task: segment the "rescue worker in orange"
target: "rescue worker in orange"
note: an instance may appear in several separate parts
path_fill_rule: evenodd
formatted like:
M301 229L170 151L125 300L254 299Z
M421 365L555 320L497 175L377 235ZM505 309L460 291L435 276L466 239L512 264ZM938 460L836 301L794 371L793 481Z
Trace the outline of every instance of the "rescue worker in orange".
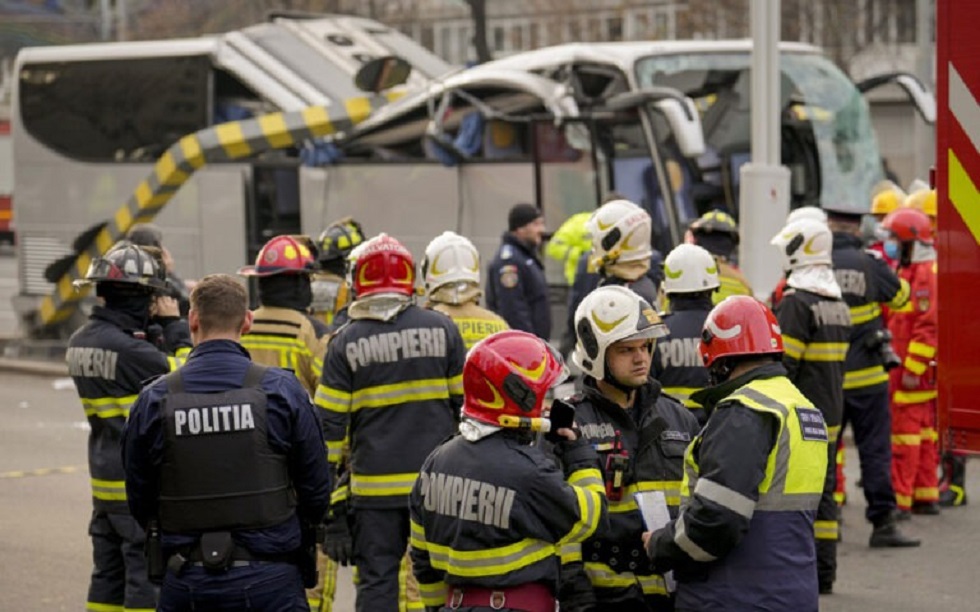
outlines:
M888 323L893 339L893 347L903 365L890 371L893 458L892 475L897 504L902 516L907 518L911 512L931 515L938 514L938 461L936 422L936 367L938 332L938 318L934 238L931 221L924 212L910 208L902 208L891 213L883 219L882 226L888 237L885 242L885 250L898 261L898 276L910 284L911 298L905 307L892 311Z
M425 255L420 267L420 273L423 278L428 307L449 316L457 325L467 350L473 347L476 343L494 333L508 329L507 323L498 315L478 305L482 293L480 286L480 261L478 251L468 239L453 232L447 231L431 241L425 251Z
M733 261L739 241L738 227L733 217L725 211L711 210L689 225L689 241L708 250L718 260L720 287L712 296L712 302L716 305L731 295L752 295L752 290L747 280Z

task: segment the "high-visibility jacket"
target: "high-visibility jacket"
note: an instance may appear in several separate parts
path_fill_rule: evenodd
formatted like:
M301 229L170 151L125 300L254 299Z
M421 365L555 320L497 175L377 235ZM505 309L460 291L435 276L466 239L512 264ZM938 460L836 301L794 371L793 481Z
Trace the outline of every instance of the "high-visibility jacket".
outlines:
M770 364L695 395L707 406L716 405L705 427L686 452L680 516L652 538L647 548L657 571L674 570L678 583L676 607L685 610L818 610L818 592L813 522L826 474L828 436L820 412L787 379L781 364Z
M318 338L313 326L306 314L293 309L277 307L262 306L253 312L253 322L251 330L242 336L241 342L256 363L291 370L311 396L315 394L322 372L323 357L326 351L327 337Z
M874 251L864 249L860 238L848 233L834 232L832 258L835 276L845 301L850 309L852 324L845 366L844 391L850 393L882 393L888 384L888 376L883 366L881 350L881 334L885 328L881 307L899 308L906 304L909 298L908 283L899 279L885 260L877 256Z
M386 508L403 508L423 462L430 452L455 429L462 400L462 370L465 357L464 343L455 324L444 315L411 304L390 320L354 319L335 333L327 350L322 378L314 402L321 408L329 461L339 464L344 446L349 438L351 503L353 507Z
M752 290L747 280L744 275L738 267L728 262L716 257L718 264L718 271L720 286L718 290L712 294L712 300L714 304L718 304L727 297L735 295L752 295Z
M164 352L146 340L142 325L127 314L96 305L88 322L73 334L69 341L66 356L69 373L73 379L90 427L88 457L94 507L97 511L128 514L120 440L130 409L145 381L175 369L183 359ZM167 324L166 334L183 355L189 351L191 343L186 321L175 319Z
M497 332L509 329L507 323L495 313L480 306L473 301L462 304L431 303L431 309L449 316L456 325L464 342L467 351L479 341Z
M904 307L892 310L887 324L893 336L893 347L902 362L898 378L906 372L921 378L917 389L895 389L892 398L894 404L917 404L932 400L937 397L935 366L938 343L938 324L937 287L935 259L911 263L898 269L899 276L910 285L910 299Z
M586 226L588 220L591 216L592 212L583 212L570 216L550 238L545 248L545 255L564 264L564 275L569 285L574 283L578 262L582 254L591 250L591 239Z
M426 460L409 500L411 557L423 602L428 606L445 605L447 584L499 589L539 582L556 592L559 573L558 550L565 545L583 542L600 528L606 513L604 488L592 451L586 460L564 467L567 480L552 458L539 447L522 443L514 433L504 430L471 443L459 435L440 445Z
M670 303L671 311L661 316L670 333L668 336L657 341L653 358L652 375L663 385L663 392L680 401L695 414L699 421L703 423L707 417L702 407L691 398L692 394L708 386L708 374L699 351L699 346L703 325L712 307L711 299L706 297L695 299L688 298L681 294L673 294Z
M633 494L643 491L664 491L670 512L675 516L679 505L684 453L688 445L698 434L700 427L695 417L677 401L662 394L660 384L652 379L636 391L633 408L625 409L602 395L592 378L587 377L584 392L567 400L575 407L575 420L582 436L598 451L600 470L607 487L609 527L580 545L571 545L561 550L563 563L581 561L599 602L603 604L639 600L653 596L668 596L662 576L654 574L643 552L641 536L645 528ZM612 458L624 453L629 464L619 480L612 466Z

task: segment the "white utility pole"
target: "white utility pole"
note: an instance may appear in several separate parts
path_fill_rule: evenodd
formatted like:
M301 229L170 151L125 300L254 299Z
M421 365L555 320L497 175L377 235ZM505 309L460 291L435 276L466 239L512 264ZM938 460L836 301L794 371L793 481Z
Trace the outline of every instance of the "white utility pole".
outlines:
M752 161L742 167L740 177L740 238L739 263L757 297L764 299L769 295L782 274L776 249L768 242L783 226L789 209L790 171L781 164L780 136L781 132L781 112L779 58L780 18L781 0L749 0L752 38L753 42L751 84L751 145Z
M926 88L931 91L936 92L933 36L935 5L932 0L916 0L916 40L917 44L915 74ZM918 114L914 113L913 125L914 159L915 165L913 177L906 178L907 182L915 178L927 179L930 167L935 164L935 125L927 125Z

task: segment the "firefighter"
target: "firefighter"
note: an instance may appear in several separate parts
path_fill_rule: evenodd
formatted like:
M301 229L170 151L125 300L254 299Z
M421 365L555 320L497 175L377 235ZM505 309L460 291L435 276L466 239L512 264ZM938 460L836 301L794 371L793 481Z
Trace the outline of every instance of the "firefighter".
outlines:
M580 305L575 315L578 338L573 360L585 374L584 392L567 400L575 409L575 422L583 438L599 451L600 465L609 506L609 528L578 546L561 550L565 565L583 563L590 589L571 588L575 595L562 601L563 608L586 609L585 604L595 602L601 610L673 610L663 577L653 573L642 550L643 521L633 496L637 491L663 490L672 515L677 513L684 450L700 429L696 418L678 401L661 393L661 384L649 376L654 345L669 332L648 302L624 286L608 286L594 290Z
M720 288L712 297L714 304L718 304L727 297L733 295L753 295L747 280L734 262L735 253L739 242L738 225L729 213L717 210L713 210L706 213L689 226L690 238L693 242L709 251L718 260Z
M306 314L311 302L312 288L311 275L316 268L310 241L304 236L283 235L270 239L259 252L255 264L241 268L238 273L246 277L256 277L260 307L252 313L253 319L250 329L242 335L240 342L256 364L283 368L293 372L311 397L315 394L322 372L322 362L328 339L324 329L318 332L313 322L324 323ZM335 594L337 567L325 554L318 556L318 569L322 583L307 592L310 609L330 612Z
M120 439L132 403L146 379L163 374L176 367L178 360L147 341L145 329L152 314L169 319L163 333L171 349L188 349L191 343L187 322L180 319L177 300L163 294L167 291L165 272L153 255L144 248L120 242L91 264L83 281L76 281L76 287L95 283L96 294L105 304L95 306L88 322L71 336L66 354L67 365L79 395L90 427L88 460L92 486L93 511L88 531L92 541L94 567L89 586L87 610L153 609L157 603L154 588L148 581L144 559L144 534L128 511L121 452Z
M920 542L904 535L896 524L896 500L892 480L891 415L889 410L888 377L886 370L898 364L882 317L882 307L901 308L909 299L908 283L899 279L876 250L863 250L861 235L861 215L850 211L831 210L829 216L829 224L833 237L832 261L836 280L851 314L851 331L846 359L843 390L844 404L842 427L850 424L860 460L861 482L867 504L865 515L874 528L868 543L873 548L918 546Z
M481 610L554 611L559 568L555 553L556 547L581 543L603 526L607 506L594 448L571 429L558 429L561 439L555 446L564 467L564 476L550 455L532 443L536 431L547 431L551 422L541 416L545 395L565 376L561 357L547 343L526 332L507 330L481 341L470 351L463 371L464 401L459 434L436 448L426 460L410 495L412 564L428 609L477 611Z
M347 217L330 224L320 235L317 242L318 252L318 270L312 277L312 290L313 296L311 307L314 316L328 325L330 329L337 329L342 321L335 321L336 314L346 307L351 300L350 285L346 280L349 256L352 250L364 242L364 232L360 224L352 218Z
M903 207L916 209L925 214L929 217L933 233L935 236L937 217L937 193L935 189L923 188L909 194L902 204Z
M936 411L937 303L935 263L936 258L931 221L925 213L911 208L902 208L886 216L882 223L882 229L889 234L884 246L898 261L898 275L909 284L911 298L904 307L891 311L888 323L895 351L902 363L890 372L893 459L892 476L898 507L906 518L910 512L931 515L939 513L938 499Z
M818 610L818 593L813 524L826 473L828 436L820 411L786 378L786 370L779 362L784 347L776 319L764 304L748 296L732 296L715 307L706 319L700 350L713 385L693 396L709 411L708 423L686 451L680 515L665 528L643 536L656 572L673 571L677 582L676 609L706 611L751 610Z
M884 242L878 234L878 229L885 216L903 206L908 195L892 182L882 186L878 193L873 195L871 207L871 214L875 221L874 237L869 243L869 248L881 255L890 268L894 270L898 263L893 259L888 257L884 249Z
M821 594L831 593L836 576L836 547L839 536L838 509L834 496L836 476L836 451L843 411L843 395L845 364L851 328L850 310L843 300L832 267L832 235L826 224L806 219L787 224L770 242L778 248L783 259L783 268L788 272L786 289L775 313L781 329L784 349L783 363L787 371L787 378L821 411L829 438L827 468L824 487L814 526L816 545L819 590Z
M479 306L478 302L482 292L480 288L480 267L479 254L475 247L468 239L448 230L434 239L428 245L420 268L429 307L450 317L459 329L467 350L485 337L508 328L506 322L496 314Z
M162 578L159 611L224 610L308 610L303 587L316 585L315 528L325 513L329 498L330 473L323 451L322 432L308 394L290 372L253 363L239 339L252 322L245 287L231 275L217 274L204 277L192 290L189 323L195 346L184 366L145 387L134 404L122 441L129 504L134 517L148 532L149 565Z
M415 274L411 253L395 239L382 234L362 244L352 271L355 300L349 307L350 321L335 333L328 347L321 383L316 393L316 403L323 411L328 448L340 450L349 436L350 451L349 498L337 512L329 527L335 537L346 537L347 528L352 527L353 559L358 571L357 611L397 610L399 605L399 570L409 537L407 497L426 456L455 429L462 397L462 372L466 349L457 328L447 316L413 305ZM340 455L331 453L331 460L338 461ZM338 500L347 495L338 493Z
M549 239L545 249L547 256L563 264L565 279L570 286L574 283L579 260L591 249L591 242L588 225L592 212L582 212L570 216Z
M720 285L717 263L708 251L696 245L680 244L667 255L664 268L665 278L663 287L670 304L670 311L662 317L669 331L669 338L657 343L653 360L653 374L663 387L663 392L681 401L694 415L702 426L707 421L707 415L702 406L691 399L691 395L708 385L708 376L698 350L702 326L712 307L712 297Z
M651 265L653 250L651 246L652 220L647 212L632 202L624 199L607 201L589 219L589 228L592 239L592 248L590 266L600 274L599 286L619 285L627 287L651 304L658 304L657 286L648 275Z
M180 308L180 316L186 317L189 307L189 290L193 283L187 283L175 273L173 259L170 252L163 244L163 237L161 229L153 223L136 223L127 231L125 239L135 245L152 247L159 250L162 262L166 273L169 291L171 296L178 301Z
M545 340L549 339L552 326L548 289L543 265L537 255L537 250L542 243L545 226L542 211L530 204L516 204L508 213L508 232L503 235L501 245L488 269L486 300L488 308L500 315L511 328L530 332Z

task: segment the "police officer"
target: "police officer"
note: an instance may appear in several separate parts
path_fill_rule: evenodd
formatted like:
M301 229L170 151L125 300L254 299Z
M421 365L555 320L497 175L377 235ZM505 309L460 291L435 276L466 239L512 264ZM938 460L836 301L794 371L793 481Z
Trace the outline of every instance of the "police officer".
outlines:
M833 235L832 261L836 280L850 311L852 324L845 364L843 427L850 424L860 460L861 482L867 502L866 518L874 527L868 544L872 547L895 547L918 546L920 542L904 535L896 525L896 499L891 477L892 455L887 368L897 365L883 321L882 306L901 308L908 302L910 294L908 283L899 279L884 260L875 251L863 249L860 226L861 215L841 210L830 210L828 223Z
M843 300L831 266L832 235L826 224L810 219L802 219L788 224L770 242L779 249L787 276L787 287L775 312L783 336L784 354L783 361L789 380L821 411L829 437L827 469L824 489L814 526L815 530L819 588L821 594L831 593L836 576L836 546L839 536L838 509L835 499L837 437L840 431L843 409L844 364L847 352L851 323L848 306Z
M655 340L666 335L668 331L648 302L624 286L609 286L596 289L581 303L575 316L578 339L573 359L585 374L584 392L567 400L575 407L575 422L583 438L599 451L600 465L609 506L609 528L582 544L579 550L562 550L562 559L567 564L582 561L591 589L574 589L575 594L562 601L563 607L582 610L590 599L602 610L673 610L663 578L651 570L642 549L643 521L633 496L637 491L664 490L669 508L675 514L679 503L684 450L700 429L696 418L677 401L662 394L660 384L649 376Z
M483 338L508 328L506 322L496 314L479 306L478 302L482 292L480 288L480 267L479 254L475 247L468 239L448 230L434 239L426 248L424 258L420 267L429 308L447 315L455 322L468 350Z
M351 519L353 532L353 559L358 571L357 611L398 610L399 589L398 580L399 567L409 539L407 497L427 454L454 430L462 397L462 371L466 348L451 318L413 305L415 274L411 254L395 239L383 234L363 243L352 273L356 298L349 308L350 322L336 332L328 347L322 380L316 395L316 404L322 408L329 449L341 448L348 437L350 445L350 511L354 514L330 521L334 537L342 536Z
M335 320L337 313L346 308L352 297L347 278L348 258L353 249L364 242L364 232L360 224L352 218L347 217L330 224L321 234L318 239L318 271L313 275L312 286L313 297L311 307L314 316L326 323L332 329L336 329L343 322Z
M779 362L784 346L775 316L760 302L748 296L734 296L716 306L706 320L700 349L714 386L693 395L710 413L707 425L686 452L680 516L667 527L645 536L647 550L658 572L673 570L677 583L676 609L685 611L772 610L818 610L818 594L813 524L826 473L828 438L820 411L786 378L786 370Z
M171 349L191 347L187 321L180 320L177 300L160 295L167 291L165 272L153 255L143 248L123 242L116 245L102 257L93 260L83 281L75 281L78 286L94 283L104 305L95 306L89 321L70 337L66 356L69 372L73 379L90 426L88 460L92 486L93 511L88 531L92 541L94 566L88 593L88 609L153 609L156 603L155 591L147 579L144 557L144 533L133 519L127 506L123 467L120 457L120 438L132 403L146 379L169 372L179 361L146 340L146 327L151 315L160 315L169 320L163 332Z
M691 395L708 385L708 373L701 360L698 346L704 321L712 308L712 296L719 286L717 263L708 251L694 244L680 244L667 255L664 268L665 278L663 286L671 310L662 317L669 331L669 338L656 344L653 361L653 376L662 384L664 393L681 401L695 416L702 426L706 421L707 415L702 406L691 399Z
M123 459L126 470L126 487L133 516L153 535L158 522L166 571L161 590L159 610L308 610L302 586L315 584L315 566L311 546L315 544L315 533L301 526L318 524L327 508L330 480L320 427L309 397L293 375L280 369L253 364L238 339L253 321L244 287L232 277L218 274L205 277L192 289L189 322L195 346L184 367L146 387L139 395L123 437Z
M713 301L716 305L730 295L753 295L747 280L733 261L739 241L738 225L729 213L713 209L703 215L689 226L690 235L693 242L709 251L718 260L720 288L713 296Z
M535 431L547 431L551 424L541 415L546 392L563 378L564 368L560 356L543 341L528 333L513 330L496 334L475 345L467 357L463 378L465 396L460 434L436 448L426 460L411 493L411 555L425 604L431 609L554 611L558 574L556 547L580 543L601 528L606 513L604 492L594 449L570 429L557 430L562 437L556 448L563 460L564 474L540 447L531 445Z
M543 266L536 252L542 241L545 228L542 212L532 204L516 204L508 213L508 232L503 235L502 244L488 269L486 300L488 308L500 315L511 328L527 331L547 340L551 332L551 317L547 283Z

